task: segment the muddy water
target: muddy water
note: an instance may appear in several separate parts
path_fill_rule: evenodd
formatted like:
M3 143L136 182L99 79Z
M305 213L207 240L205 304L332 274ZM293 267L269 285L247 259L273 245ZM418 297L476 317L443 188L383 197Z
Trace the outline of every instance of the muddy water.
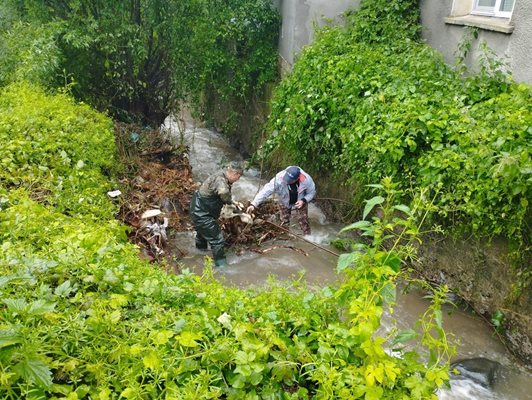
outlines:
M320 287L335 284L338 280L336 269L337 256L330 254L338 251L327 244L342 227L328 221L319 208L311 203L309 207L309 217L313 233L305 238L323 248L316 247L304 240L289 237L263 244L262 249L270 250L262 254L247 252L243 254L227 253L228 267L215 272L219 279L227 284L240 287L261 286L271 277L280 280L302 279L310 285ZM484 357L498 362L502 365L493 388L488 389L469 380L452 380L451 390L443 390L438 393L439 399L452 400L480 399L487 400L519 400L532 399L532 375L515 362L505 348L493 335L484 321L471 313L447 305L444 314L444 329L457 340L457 359ZM180 130L174 120L168 119L165 124L176 136L180 136L190 148L189 157L195 179L200 182L228 161L242 159L221 135L207 129L195 127L192 121L188 120ZM395 324L401 329L411 326L426 309L428 304L422 293L412 292L398 296L398 303L392 316L387 315L383 318L382 329L387 330ZM172 244L185 255L181 263L194 272L201 275L205 256L211 254L195 250L193 232L180 232L173 235ZM233 198L243 202L252 199L259 189L271 177L262 177L257 169L248 169L240 180L233 185ZM289 230L297 234L302 234L295 218ZM297 251L282 246L294 246Z

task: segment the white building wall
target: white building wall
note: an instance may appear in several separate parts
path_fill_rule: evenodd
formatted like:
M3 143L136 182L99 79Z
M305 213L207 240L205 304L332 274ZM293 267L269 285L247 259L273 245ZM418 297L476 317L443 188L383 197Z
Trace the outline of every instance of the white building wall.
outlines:
M481 41L485 41L490 48L503 60L507 63L516 81L532 84L532 0L516 0L515 7L509 24L514 30L510 33L506 33L480 28L478 37L472 44L472 50L470 55L467 59L468 64L475 66L479 53L478 46ZM421 0L421 14L423 29L423 37L429 45L441 52L448 63L453 64L458 46L464 34L466 26L452 25L445 22L446 17L467 14L471 6L464 8L464 4L469 5L472 0Z
M322 27L328 19L340 24L342 13L349 9L357 8L362 0L274 0L274 4L280 10L282 17L282 25L280 34L279 49L282 69L289 70L303 47L313 41L315 26ZM478 47L479 41L486 41L488 45L496 54L507 62L515 80L532 84L532 0L515 0L516 2L510 24L514 30L510 33L506 33L483 29L479 29L479 37L473 44L468 61L471 65L476 64L475 59L479 56ZM429 45L441 52L448 63L453 64L458 46L465 31L465 26L453 25L446 22L446 17L469 13L471 0L420 0L421 13L423 29L423 37Z

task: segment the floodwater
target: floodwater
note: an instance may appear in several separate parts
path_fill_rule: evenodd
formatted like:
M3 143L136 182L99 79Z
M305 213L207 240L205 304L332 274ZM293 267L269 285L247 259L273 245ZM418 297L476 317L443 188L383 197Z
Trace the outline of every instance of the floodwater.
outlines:
M337 250L327 244L343 226L331 223L314 203L309 203L309 212L312 234L300 239L292 237L263 244L262 250L269 250L261 254L250 252L237 255L229 251L227 255L228 267L216 272L217 277L226 284L241 287L261 286L272 276L279 280L302 279L312 286L321 287L334 284L339 280L336 272ZM471 313L449 305L444 307L443 329L457 341L456 360L481 357L499 362L501 366L493 386L488 389L470 380L451 380L451 390L441 390L438 394L439 399L446 400L521 400L532 399L532 375L516 362L503 345L492 333L485 321ZM164 126L189 146L189 159L195 179L200 182L230 160L242 160L240 156L220 134L204 128L196 127L192 120L168 118ZM423 293L412 291L398 296L393 316L385 315L382 322L382 330L390 329L394 324L400 329L411 327L428 306L427 300L423 298ZM201 275L205 256L211 254L194 249L194 233L189 231L176 233L170 243L186 256L181 260L185 267ZM244 203L252 198L271 177L261 175L260 171L250 168L233 186L233 199ZM296 234L302 234L294 217L290 230ZM297 251L283 246L296 247Z

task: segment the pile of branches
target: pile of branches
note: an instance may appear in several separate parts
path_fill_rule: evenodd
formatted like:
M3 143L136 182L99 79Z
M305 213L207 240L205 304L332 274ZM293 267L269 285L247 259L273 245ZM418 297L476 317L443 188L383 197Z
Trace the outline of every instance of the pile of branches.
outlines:
M166 230L176 232L194 229L188 213L192 193L198 188L198 184L193 180L192 171L187 154L188 148L176 142L169 133L158 129L143 128L132 124L116 123L115 128L120 162L124 169L121 180L125 192L120 198L121 206L118 215L119 219L130 226L129 239L140 248L142 256L151 261L160 261L164 260L173 265L173 256L181 257L185 254L170 255L167 246L168 240ZM226 241L226 246L238 254L248 250L263 253L273 248L262 249L261 244L269 240L279 238L287 238L287 230L279 226L278 205L270 200L264 203L254 212L252 224L243 221L238 215L244 213L249 204L234 203L234 214L222 216L219 221ZM274 247L291 247L279 245Z
M280 226L279 213L279 208L278 204L270 200L268 200L255 210L252 216L254 222L251 224L241 218L238 213L244 213L249 204L245 205L238 203L234 204L236 211L233 216L224 217L223 212L220 220L222 229L227 247L233 248L233 252L237 254L242 254L245 250L257 252L262 254L275 248L289 248L306 254L303 250L290 246L277 244L264 249L260 246L265 242L274 239L288 239L289 237L287 228Z
M175 142L168 132L157 129L143 128L133 125L119 123L115 126L119 156L124 169L121 182L126 192L122 199L118 218L131 227L129 239L140 247L142 255L151 260L159 261L167 255L165 250L167 240L166 228L177 231L190 229L190 221L187 214L189 206L191 193L197 188L187 156L187 148Z

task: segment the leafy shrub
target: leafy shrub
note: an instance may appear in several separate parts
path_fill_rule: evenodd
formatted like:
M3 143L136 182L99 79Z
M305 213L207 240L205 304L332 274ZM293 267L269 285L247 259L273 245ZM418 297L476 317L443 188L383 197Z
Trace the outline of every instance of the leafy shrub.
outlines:
M95 2L91 0L81 0L71 4L56 0L43 4L41 0L5 1L0 6L0 14L10 14L4 24L0 23L0 47L8 50L0 63L0 85L11 82L18 77L44 77L39 81L57 87L67 86L76 97L122 120L159 126L168 115L176 109L180 100L193 99L200 112L206 111L205 96L217 96L223 104L244 106L254 92L261 89L276 76L277 44L279 16L269 0L198 1L188 0L117 2ZM235 115L242 111L232 109Z
M303 51L289 76L281 82L275 93L269 124L272 134L262 148L263 155L279 150L292 162L304 165L311 171L332 171L340 179L356 182L359 188L390 175L404 189L411 187L441 189L437 203L437 214L456 230L465 230L488 236L501 234L522 243L527 237L529 216L528 199L531 194L531 163L530 155L532 91L529 86L515 84L496 69L484 67L481 72L467 77L445 64L441 56L426 45L418 42L415 24L417 1L391 1L363 2L362 8L348 17L346 28L325 28L318 34L315 42ZM406 12L407 29L403 29L402 22ZM365 192L358 195L363 198L368 196Z
M399 270L401 251L397 247L390 253L371 246L340 258L338 269L347 275L342 287L310 291L300 284L289 288L271 281L266 290L245 290L224 287L208 272L201 278L186 272L178 276L169 275L138 259L136 248L127 242L123 228L115 221L94 221L67 216L33 201L21 190L9 192L0 189L0 295L0 396L6 399L33 397L48 398L259 398L418 399L435 398L434 391L448 380L446 353L449 346L432 332L442 334L441 315L437 303L423 316L421 333L411 330L391 334L389 338L375 336L384 309L393 306L395 295L394 281ZM399 352L403 342L420 337L432 354L426 363L416 351L405 351L403 358L388 354L385 349L392 345ZM375 221L374 233L389 225L389 221ZM372 224L365 220L364 229L369 230Z
M13 21L9 25L9 29L0 35L0 52L2 56L0 64L0 87L13 82L27 81L45 86L56 84L58 80L59 68L61 61L61 52L57 44L57 29L53 23L49 26L33 25L26 23ZM0 23L0 34L3 31ZM0 9L0 13L5 10Z
M4 144L0 149L0 185L10 189L23 187L29 190L33 198L54 205L62 212L72 214L89 214L111 216L113 208L106 198L106 192L112 187L107 173L114 169L115 147L111 121L105 116L90 109L87 105L77 104L68 96L59 94L55 95L45 94L43 90L26 84L15 84L4 89L0 98L0 141Z

